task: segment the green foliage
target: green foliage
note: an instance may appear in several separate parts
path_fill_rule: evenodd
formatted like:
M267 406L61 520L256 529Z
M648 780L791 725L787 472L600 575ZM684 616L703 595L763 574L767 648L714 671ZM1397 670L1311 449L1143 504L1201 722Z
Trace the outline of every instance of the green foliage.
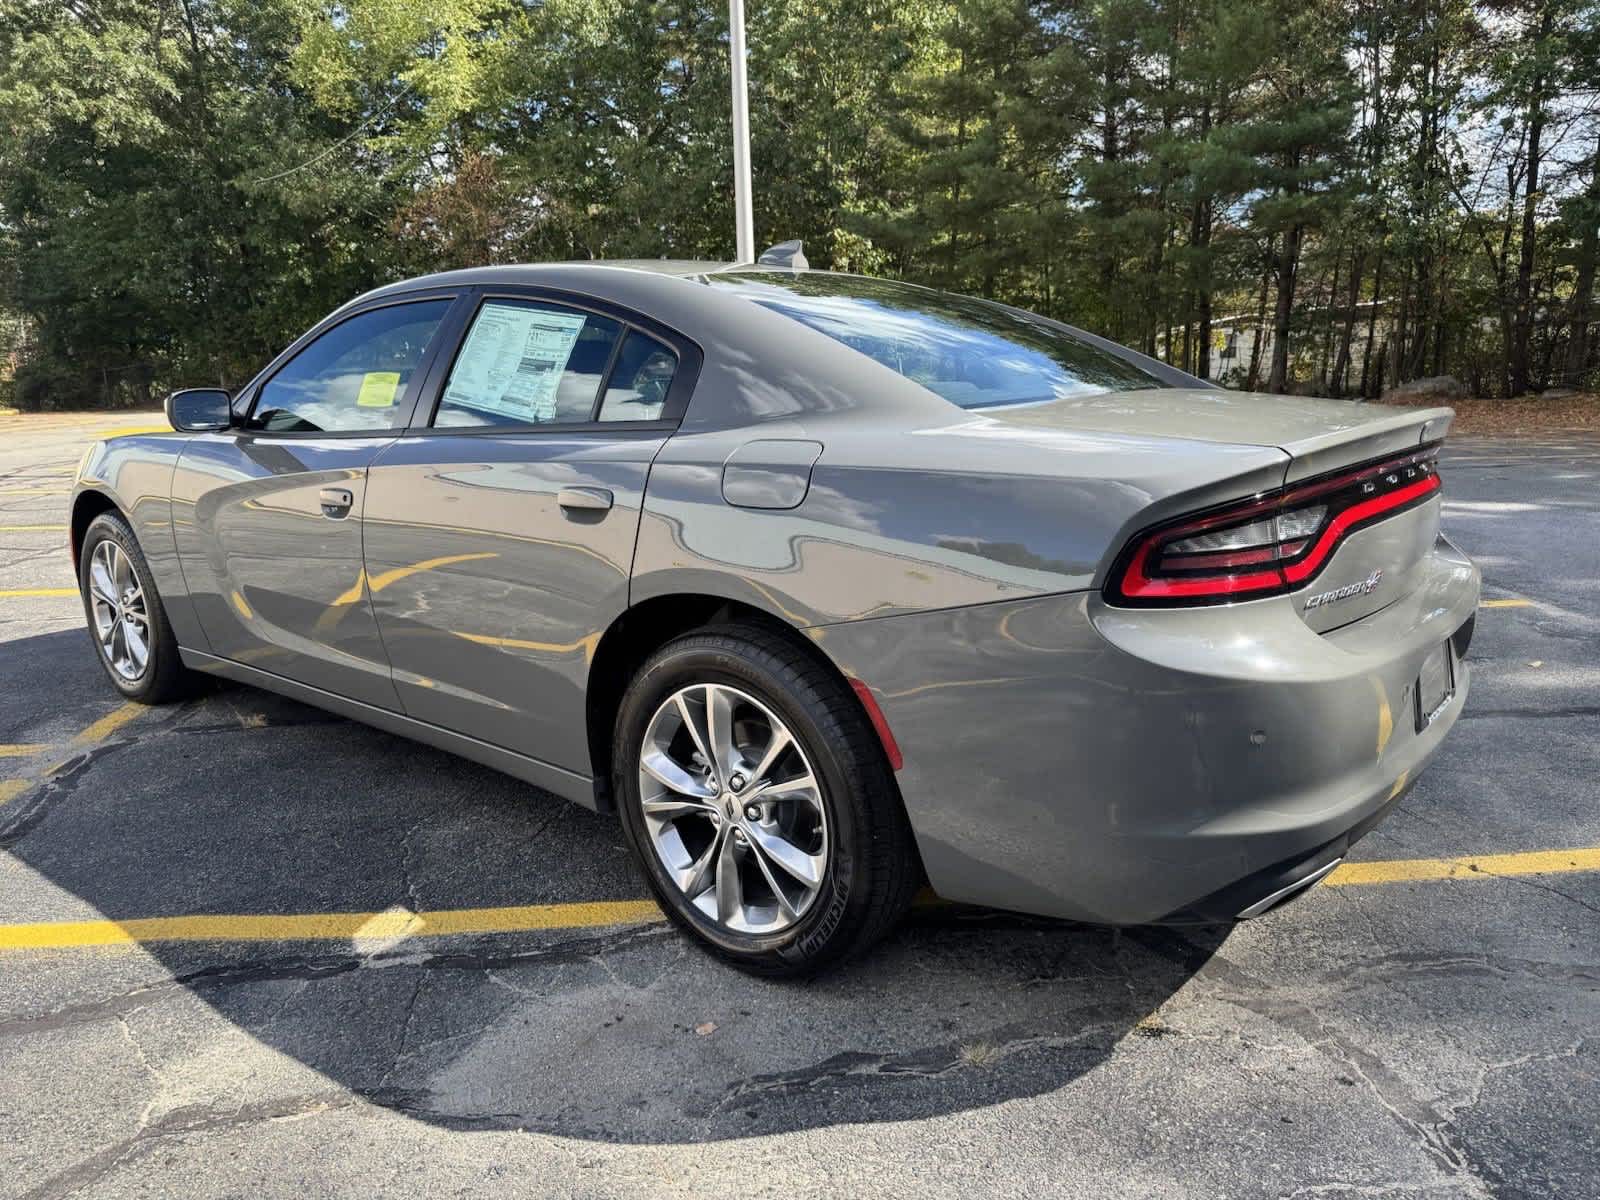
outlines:
M384 174L351 160L310 163L339 127L292 88L284 52L297 35L293 12L268 0L190 0L186 8L128 0L79 13L56 5L8 9L0 25L0 113L12 135L0 147L0 211L7 248L0 305L29 317L37 332L33 356L17 369L16 397L28 407L149 402L156 387L173 381L237 383L301 328L309 316L383 276L386 247L370 239L372 216L391 208L397 188Z
M966 0L748 0L757 239L803 237L814 265L906 277L1037 308L1218 377L1346 393L1448 369L1487 391L1584 378L1595 372L1600 50L1593 0ZM243 383L268 356L337 302L386 279L476 263L590 257L732 257L727 9L719 0L20 0L0 10L0 383L27 407L149 403L171 385ZM1257 362L1215 356L1239 332L1256 334Z

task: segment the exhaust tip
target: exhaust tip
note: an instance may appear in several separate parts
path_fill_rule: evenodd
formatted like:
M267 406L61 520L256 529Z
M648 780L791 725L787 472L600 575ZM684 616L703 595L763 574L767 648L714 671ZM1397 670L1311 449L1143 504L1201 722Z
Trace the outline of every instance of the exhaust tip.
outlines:
M1328 862L1309 874L1271 893L1238 913L1236 920L1249 920L1263 915L1309 889L1333 871L1344 860L1342 855Z

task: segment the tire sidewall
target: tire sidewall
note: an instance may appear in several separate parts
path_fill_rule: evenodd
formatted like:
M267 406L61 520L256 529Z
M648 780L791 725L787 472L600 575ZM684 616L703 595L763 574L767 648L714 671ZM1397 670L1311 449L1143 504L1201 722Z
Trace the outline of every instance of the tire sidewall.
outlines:
M848 936L867 899L863 838L871 827L850 779L850 765L840 759L832 740L805 703L790 695L780 679L732 650L727 636L707 635L686 638L663 649L646 664L625 697L618 714L614 788L625 833L661 906L675 919L730 956L751 961L765 960L799 966L828 957L837 938ZM744 691L779 715L799 741L821 783L821 798L829 828L830 858L820 893L800 921L773 934L747 935L727 931L691 905L660 863L642 813L637 767L645 729L660 705L674 692L697 683L720 683Z
M110 681L124 695L133 699L142 699L151 693L162 670L165 656L171 652L165 632L165 622L158 593L146 562L134 536L123 522L106 513L92 520L85 534L79 557L79 585L90 637L97 657ZM114 542L127 557L145 598L149 655L144 671L137 680L130 681L122 677L108 660L100 641L95 622L89 582L93 552L104 541Z

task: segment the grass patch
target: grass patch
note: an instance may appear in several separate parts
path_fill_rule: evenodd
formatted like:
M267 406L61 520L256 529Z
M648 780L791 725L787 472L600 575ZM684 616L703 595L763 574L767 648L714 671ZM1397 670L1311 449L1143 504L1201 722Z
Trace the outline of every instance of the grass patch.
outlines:
M1000 1050L996 1045L985 1040L979 1040L961 1045L959 1057L962 1064L969 1067L984 1069L992 1066L999 1060Z

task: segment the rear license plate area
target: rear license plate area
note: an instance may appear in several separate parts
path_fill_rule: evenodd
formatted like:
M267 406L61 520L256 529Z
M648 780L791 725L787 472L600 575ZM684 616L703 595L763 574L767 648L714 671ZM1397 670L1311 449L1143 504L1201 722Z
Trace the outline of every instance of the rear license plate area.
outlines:
M1448 706L1455 693L1455 662L1451 643L1447 640L1429 652L1423 663L1414 690L1416 701L1416 728L1419 733L1427 728Z

